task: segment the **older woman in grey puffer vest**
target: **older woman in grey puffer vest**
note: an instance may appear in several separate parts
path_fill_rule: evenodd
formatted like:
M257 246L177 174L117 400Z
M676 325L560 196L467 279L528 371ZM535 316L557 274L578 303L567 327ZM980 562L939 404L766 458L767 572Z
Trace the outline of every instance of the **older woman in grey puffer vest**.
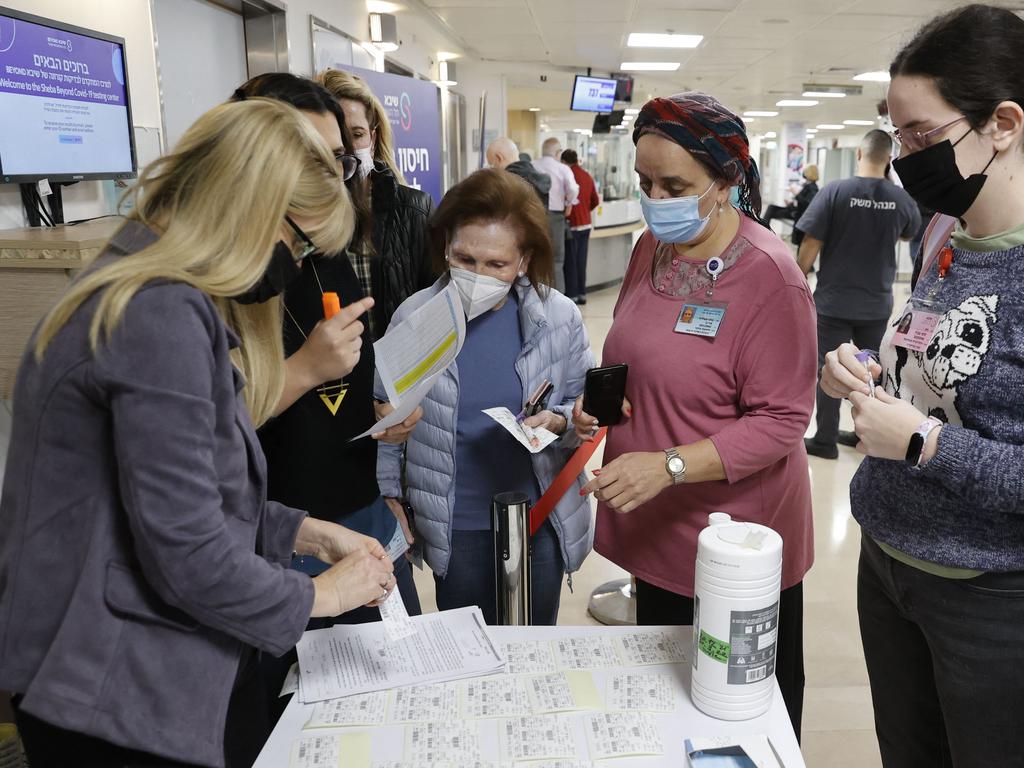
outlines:
M430 568L440 580L447 575L452 554L452 520L455 501L456 443L460 379L457 360L440 378L422 404L424 414L407 443L405 473L409 501L415 512L415 530ZM525 401L546 377L554 384L548 407L571 424L573 403L583 390L586 371L593 366L593 358L580 313L574 302L555 290L545 290L543 296L526 280L520 278L515 287L523 346L515 365ZM569 582L593 546L592 513L588 499L578 494L586 478L581 476L554 508L550 519L555 530ZM580 443L570 428L559 440L530 458L537 484L542 491L547 488ZM378 480L384 497L401 498L402 447L380 444L378 458ZM414 295L399 308L391 323L396 325L448 286L449 276L444 276L432 287ZM385 397L378 377L377 397Z

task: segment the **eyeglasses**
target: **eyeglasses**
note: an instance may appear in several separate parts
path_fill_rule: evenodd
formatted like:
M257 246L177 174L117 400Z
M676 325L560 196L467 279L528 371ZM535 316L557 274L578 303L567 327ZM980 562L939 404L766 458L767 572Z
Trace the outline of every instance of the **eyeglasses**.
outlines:
M304 244L300 253L295 256L296 262L300 262L313 253L317 251L317 247L306 233L292 220L290 216L286 215L285 219L288 224Z
M966 116L962 116L938 127L925 132L914 130L904 131L897 128L891 132L892 137L898 144L903 145L911 152L915 152L923 149L927 147L929 137L945 130L959 122L967 119Z
M361 160L353 154L349 154L342 152L336 152L334 155L336 161L342 170L344 182L350 180L354 175L361 164Z

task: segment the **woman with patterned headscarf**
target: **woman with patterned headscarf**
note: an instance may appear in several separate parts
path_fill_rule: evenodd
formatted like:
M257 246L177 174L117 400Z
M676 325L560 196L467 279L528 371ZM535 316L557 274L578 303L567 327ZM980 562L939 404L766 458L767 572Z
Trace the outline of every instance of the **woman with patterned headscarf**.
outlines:
M784 540L776 672L795 730L799 734L803 692L802 581L813 560L811 493L803 437L813 410L816 381L816 318L810 291L788 248L759 221L759 176L742 121L707 94L688 93L648 101L637 118L633 134L643 209L648 228L634 247L603 353L603 365L623 363L629 367L622 421L609 429L604 468L583 490L599 499L595 549L637 577L637 624L692 624L696 543L711 511L772 527ZM598 423L578 406L574 421L579 435L588 436ZM737 205L728 202L735 186Z

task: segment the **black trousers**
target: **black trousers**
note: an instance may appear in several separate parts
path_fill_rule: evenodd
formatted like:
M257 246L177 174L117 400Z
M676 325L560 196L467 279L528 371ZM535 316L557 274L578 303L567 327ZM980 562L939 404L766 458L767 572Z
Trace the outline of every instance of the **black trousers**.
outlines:
M31 768L201 768L196 765L119 746L98 738L55 726L20 709L21 696L15 696L12 700L16 724ZM240 667L229 706L225 731L225 757L227 768L251 768L269 735L262 682L257 672L257 653L250 649ZM181 740L189 740L189 734L182 733Z
M825 355L842 344L851 341L861 349L877 350L880 345L888 324L888 318L866 321L841 319L818 314L817 319L818 359L819 382L816 398L816 433L813 439L819 444L835 446L837 441L839 426L841 401L826 394L820 387L820 372L825 360Z
M970 580L950 579L932 575L892 559L868 536L863 536L858 573L858 612L882 762L885 768L968 768L1024 766L1024 738L1021 734L1021 714L1024 710L1024 645L1020 641L1024 618L1024 572L983 574Z
M776 675L798 742L800 738L805 679L803 657L803 607L802 582L781 591L779 611L779 634L776 652ZM657 587L638 578L636 582L637 625L692 625L694 617L694 599Z

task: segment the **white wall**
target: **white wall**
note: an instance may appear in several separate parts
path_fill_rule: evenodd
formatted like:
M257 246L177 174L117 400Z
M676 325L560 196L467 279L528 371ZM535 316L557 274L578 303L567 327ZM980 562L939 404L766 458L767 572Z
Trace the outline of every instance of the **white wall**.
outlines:
M122 37L125 41L133 121L135 125L158 130L160 126L160 107L149 0L16 0L2 0L6 7ZM112 211L111 204L105 196L103 185L110 182L82 182L64 189L65 217L69 220L105 214ZM0 185L0 230L26 226L17 185Z

